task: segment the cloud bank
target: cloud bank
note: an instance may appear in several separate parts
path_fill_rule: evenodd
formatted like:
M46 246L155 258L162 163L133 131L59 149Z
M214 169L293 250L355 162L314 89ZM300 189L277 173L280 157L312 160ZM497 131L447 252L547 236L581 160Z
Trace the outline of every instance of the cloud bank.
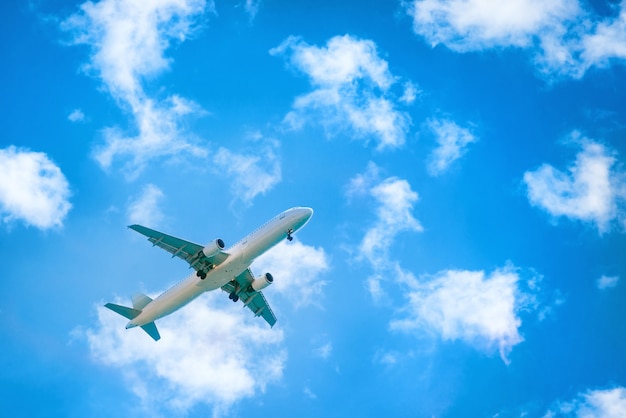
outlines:
M270 329L266 323L238 305L230 303L220 290L203 295L171 316L159 320L157 324L162 337L160 341L155 342L140 329L125 330L126 319L102 307L97 307L97 323L95 327L76 331L77 335L86 339L92 356L99 363L119 369L133 392L141 401L141 407L147 414L152 415L162 412L184 414L194 406L204 404L213 408L214 416L223 414L238 401L264 391L267 385L281 379L287 356L281 329Z

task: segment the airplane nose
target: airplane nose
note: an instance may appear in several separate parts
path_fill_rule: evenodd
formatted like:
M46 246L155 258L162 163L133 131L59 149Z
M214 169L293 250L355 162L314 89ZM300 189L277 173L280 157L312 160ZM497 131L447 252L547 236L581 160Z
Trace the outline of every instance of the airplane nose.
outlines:
M301 207L297 209L296 219L298 220L297 223L297 229L298 229L305 225L309 221L313 214L313 209L308 207Z

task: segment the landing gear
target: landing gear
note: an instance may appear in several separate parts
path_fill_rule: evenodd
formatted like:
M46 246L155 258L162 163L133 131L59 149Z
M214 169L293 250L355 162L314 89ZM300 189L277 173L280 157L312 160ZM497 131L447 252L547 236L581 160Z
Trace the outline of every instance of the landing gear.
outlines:
M287 232L287 240L292 242L293 238L291 234L293 233L293 229L289 229Z
M239 300L239 296L235 293L234 292L230 294L229 295L229 300L230 298L233 302L237 302Z
M198 277L203 280L206 278L207 274L207 273L202 270L198 270L196 274L197 276Z

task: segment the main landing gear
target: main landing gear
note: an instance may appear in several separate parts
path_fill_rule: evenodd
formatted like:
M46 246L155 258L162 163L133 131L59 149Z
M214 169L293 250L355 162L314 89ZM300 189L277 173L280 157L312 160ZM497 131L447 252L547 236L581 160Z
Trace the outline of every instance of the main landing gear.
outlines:
M291 234L293 233L293 229L288 229L287 234L287 240L292 242L293 238Z
M229 300L230 298L233 302L237 302L239 300L239 296L234 292L230 294L229 295Z
M207 277L207 272L205 272L205 271L201 269L197 271L196 276L203 280ZM211 264L208 267L209 270L212 270L215 266Z

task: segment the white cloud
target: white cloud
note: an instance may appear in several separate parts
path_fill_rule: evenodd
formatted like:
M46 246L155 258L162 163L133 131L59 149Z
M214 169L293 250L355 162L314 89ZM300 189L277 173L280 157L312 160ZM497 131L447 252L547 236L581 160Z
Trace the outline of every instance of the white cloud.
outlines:
M389 71L387 62L379 57L375 43L369 40L362 40L347 35L330 38L325 47L310 46L298 38L290 37L269 53L273 55L289 55L289 59L294 68L306 74L314 88L313 92L297 97L293 105L293 109L285 118L285 122L293 129L300 129L308 122L319 122L329 134L341 131L348 131L356 137L366 139L374 137L378 143L377 150L397 148L403 145L411 122L408 114L397 110L394 102L388 98L388 89L397 80Z
M126 319L102 307L97 308L97 325L93 328L77 332L86 338L92 355L96 361L120 370L130 388L140 399L148 415L154 415L162 409L170 415L183 414L198 404L213 406L214 416L226 413L228 408L241 399L254 396L265 390L266 385L281 379L287 355L283 343L282 330L269 328L265 322L251 315L249 311L226 301L222 307L218 298L226 299L222 292L216 291L201 296L186 307L172 315L156 322L162 337L160 341L155 342L139 328L125 330Z
M387 296L382 284L391 269L397 271L392 275L396 281L401 283L403 272L398 264L389 254L390 247L398 234L406 231L421 232L423 228L417 219L412 215L413 207L418 199L418 194L412 190L408 181L395 177L391 177L381 180L381 171L377 165L370 162L365 172L357 175L349 181L346 193L348 198L359 197L366 197L373 198L376 203L376 219L367 230L358 247L358 256L367 260L375 271L366 281L365 285L372 298L376 303L382 300Z
M444 340L461 340L482 349L490 350L494 348L498 349L503 360L508 363L507 357L513 347L524 340L519 332L521 321L517 314L522 310L531 307L535 302L534 297L521 291L518 283L521 278L513 266L507 266L486 275L484 271L445 270L434 275L432 279L425 282L415 280L409 281L408 304L403 308L406 318L391 321L391 329L407 332L413 332L423 329L433 331Z
M626 416L626 388L622 387L614 387L616 388L601 390L589 390L585 393L578 394L577 398L569 402L561 403L553 410L547 412L544 417L573 416L581 418L620 418Z
M71 208L69 201L70 193L68 182L58 166L44 153L31 151L10 146L0 150L0 213L3 222L8 223L17 220L21 220L28 224L41 229L62 226L63 220Z
M317 396L309 387L305 387L303 390L304 395L308 398L312 400L313 400L317 398Z
M581 221L594 223L600 233L607 231L612 220L623 220L626 215L620 207L626 197L626 176L615 168L616 159L608 149L603 145L584 138L578 140L578 134L574 133L572 137L583 149L577 154L575 162L568 168L568 173L559 170L548 164L544 164L534 171L529 171L524 174L524 180L528 189L528 197L532 205L539 207L556 217L562 216Z
M380 281L384 280L380 274L375 274L367 278L366 287L368 291L374 302L378 303L383 300L387 295L382 286Z
M85 116L81 109L74 109L68 116L68 120L72 122L79 122L84 121L85 117Z
M125 159L124 169L128 178L135 178L145 167L150 160L164 156L172 157L184 153L199 158L204 158L207 154L206 150L188 142L183 138L179 123L180 117L193 111L195 104L177 96L173 96L168 99L159 103L147 98L141 101L133 110L139 132L137 136L127 136L117 128L108 128L104 130L105 143L94 149L94 157L103 169L108 169L112 166L115 159Z
M375 354L373 359L374 363L381 364L389 367L398 364L400 354L396 352L390 351L378 350Z
M317 357L319 357L325 360L329 358L332 352L332 343L328 342L328 343L316 348L313 350L313 354Z
M413 208L418 199L418 194L412 190L408 181L395 177L389 177L381 181L379 179L379 169L375 164L370 163L366 172L351 179L347 192L349 197L356 194L364 194L373 198L377 202L376 215L376 221L367 231L359 247L359 252L375 267L385 268L389 248L397 234L404 231L411 231L418 232L422 231L422 226L412 214Z
M283 241L256 259L252 267L256 274L262 274L269 271L274 277L274 282L270 289L278 291L296 307L311 305L318 305L327 282L318 277L329 270L328 257L323 249L303 244L295 238L292 242Z
M506 47L510 46L527 47L532 45L534 37L546 32L557 30L562 26L562 22L574 18L579 12L578 0L559 0L546 2L541 0L512 0L505 2L489 0L416 0L408 3L407 12L413 19L413 28L416 34L424 37L431 45L444 44L449 48L461 52L497 47Z
M617 276L608 276L602 275L597 281L597 285L598 289L602 290L615 287L618 283L619 281L619 277Z
M423 92L411 82L409 81L404 83L404 90L403 94L398 101L408 104L412 104L416 99L416 98Z
M266 144L246 154L233 152L223 147L219 148L213 157L213 162L218 173L225 173L226 176L231 178L231 191L236 198L246 204L250 204L255 197L260 194L264 194L281 181L281 168L280 161L275 152L278 143L274 141L268 141Z
M198 106L183 98L172 96L161 103L147 97L141 83L169 68L170 60L163 55L172 40L183 41L194 32L195 19L208 9L212 10L214 5L203 0L163 0L156 2L132 2L113 0L104 0L97 3L89 1L82 4L79 12L71 16L62 23L62 28L72 33L74 44L85 44L91 47L92 52L91 61L84 69L99 76L108 92L115 98L123 109L131 112L136 122L137 136L128 136L120 133L118 128L108 128L105 133L105 144L95 151L95 158L103 168L108 169L116 158L127 158L125 168L129 176L136 176L150 159L162 156L174 156L184 151L196 156L205 156L204 150L190 143L181 132L180 123L181 116L198 111Z
M588 68L594 65L601 67L608 66L610 60L617 59L626 59L626 4L621 2L619 8L620 8L617 17L607 19L598 23L593 33L586 34L582 39L582 60L584 67Z
M141 195L130 203L127 211L128 219L131 224L139 224L153 227L157 227L164 217L158 205L163 197L163 192L157 187L152 184L148 184L144 188Z
M249 16L251 21L255 18L258 12L261 1L262 0L245 0L244 8L246 12Z
M490 0L414 0L407 3L407 12L413 20L413 30L433 46L443 44L457 52L476 51L493 48L519 47L531 51L536 67L545 74L581 78L589 68L594 66L600 68L606 67L613 61L623 61L626 57L626 5L623 1L616 7L616 16L602 18L590 10L585 10L579 0L557 0L553 1L531 0L513 0L505 2Z
M447 170L453 162L460 158L465 154L467 145L478 140L468 129L460 127L452 121L448 120L442 120L430 119L427 123L428 128L435 134L438 146L430 155L428 159L429 161L427 167L428 171L431 176L438 176Z

